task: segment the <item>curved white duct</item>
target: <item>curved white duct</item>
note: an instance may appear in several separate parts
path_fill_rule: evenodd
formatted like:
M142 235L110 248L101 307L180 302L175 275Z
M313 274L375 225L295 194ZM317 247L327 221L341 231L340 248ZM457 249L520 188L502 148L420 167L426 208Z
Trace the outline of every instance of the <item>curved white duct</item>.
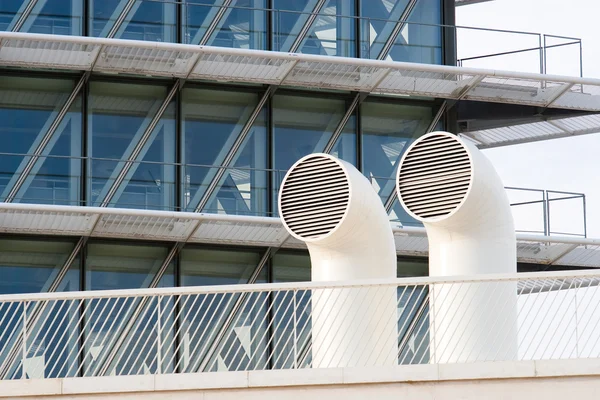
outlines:
M449 276L497 273L516 273L516 238L510 205L502 183L490 161L473 144L447 132L434 132L425 135L413 143L403 155L397 174L397 194L402 205L409 215L423 223L427 232L429 244L429 272L431 276ZM482 361L501 358L514 359L517 353L517 332L516 284L512 283L485 283L473 284L464 283L432 286L430 296L432 311L432 362Z
M344 281L383 278L395 278L397 261L393 235L387 214L379 197L367 179L352 165L327 154L312 154L302 158L291 167L283 180L279 195L279 212L284 226L292 236L306 243L310 254L312 281ZM381 287L357 288L314 290L312 294L312 345L313 367L384 366L397 364L397 321L395 288Z

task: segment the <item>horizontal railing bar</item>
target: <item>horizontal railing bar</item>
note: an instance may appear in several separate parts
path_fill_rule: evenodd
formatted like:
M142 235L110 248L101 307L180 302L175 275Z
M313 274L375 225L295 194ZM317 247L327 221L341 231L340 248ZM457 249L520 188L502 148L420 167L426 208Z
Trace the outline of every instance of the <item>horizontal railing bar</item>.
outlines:
M428 285L436 285L452 283L503 282L513 282L545 279L600 278L600 268L574 271L551 271L505 274L490 274L463 276L401 278L329 282L299 282L240 284L188 287L177 287L142 289L130 289L44 293L35 293L0 295L0 303L30 301L73 300L165 296L174 296L207 294L240 293L303 290L345 288Z
M387 68L398 71L417 71L447 74L454 74L481 75L491 77L496 77L520 79L528 79L543 82L551 81L587 85L600 86L600 79L575 77L534 73L460 67L392 61L364 59L345 57L336 57L308 54L289 53L261 50L204 46L185 44L161 42L154 42L124 39L111 39L95 37L89 37L12 32L0 32L0 39L15 40L32 40L48 42L60 42L80 45L126 47L134 47L142 49L174 51L183 51L196 54L206 54L240 56L255 58L261 57L289 61L297 61L318 62L328 64L346 65L356 67L372 67Z

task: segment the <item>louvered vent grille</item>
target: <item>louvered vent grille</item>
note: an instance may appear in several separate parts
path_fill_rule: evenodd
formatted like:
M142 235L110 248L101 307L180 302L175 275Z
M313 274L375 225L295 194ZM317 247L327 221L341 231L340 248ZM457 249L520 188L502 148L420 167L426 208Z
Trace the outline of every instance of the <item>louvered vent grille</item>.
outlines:
M307 158L295 167L289 174L283 185L280 197L282 217L291 231L303 238L316 238L326 235L334 229L343 217L349 202L349 184L342 167L332 159L322 156L315 156Z
M469 187L471 176L471 165L467 151L459 141L454 138L444 135L433 135L424 139L409 150L400 168L399 183L399 193L405 206L413 213L421 218L431 218L444 216L450 214L463 200Z

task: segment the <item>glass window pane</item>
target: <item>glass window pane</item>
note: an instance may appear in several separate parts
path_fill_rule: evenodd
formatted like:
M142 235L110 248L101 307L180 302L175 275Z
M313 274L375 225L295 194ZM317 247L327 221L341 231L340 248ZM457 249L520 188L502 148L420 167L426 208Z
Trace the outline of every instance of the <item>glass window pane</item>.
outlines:
M182 110L183 128L182 152L184 161L183 176L183 210L194 211L203 199L212 181L218 177L219 169L215 167L222 165L226 157L259 101L259 94L248 92L233 92L190 88L184 89ZM233 159L231 166L221 171L223 175L202 211L215 213L254 215L265 215L267 208L267 176L266 111L262 110L259 114Z
M82 35L82 20L83 0L52 0L38 1L30 11L27 17L23 16L30 2L21 0L2 0L0 3L0 30L5 30L9 31L14 30L19 25L19 32L67 35Z
M384 202L395 189L395 175L398 164L404 152L413 141L425 133L433 117L433 111L431 106L418 106L372 100L361 104L362 138L362 166L363 172L371 181L373 186ZM391 218L402 223L414 223L413 219L408 216L398 204Z
M389 60L432 64L442 64L442 40L441 15L441 0L420 0L415 7L408 18L408 22L400 32L391 49L388 58Z
M91 376L106 367L109 375L157 373L157 347L145 345L157 343L157 334L166 340L174 335L171 331L159 332L165 326L173 326L173 299L167 298L160 301L155 297L145 301L140 297L124 297L119 297L89 300L87 307L85 341L86 345L83 372L84 376ZM168 247L155 245L98 243L90 243L87 248L86 259L86 290L132 289L149 287L163 263L169 251ZM160 280L158 287L174 287L174 264L171 263ZM169 340L170 345L161 346L162 359L170 358L174 351L173 341ZM169 363L163 372L172 372L172 367ZM119 338L123 338L119 346L113 347ZM127 324L134 315L133 324Z
M90 182L89 187L90 204L97 206L107 200L112 186L127 166L124 160L130 160L137 148L139 152L124 178L109 202L109 206L117 207L166 210L174 210L175 200L175 106L173 100L149 135L146 131L167 96L167 88L163 86L142 85L100 82L91 82L90 93L88 124L89 139L88 144Z
M274 50L287 52L291 51L302 53L351 57L355 56L355 32L356 16L355 4L354 0L329 0L320 10L316 10L317 1L313 0L305 2L299 2L291 0L274 0L274 7L277 11L273 13L273 42ZM306 24L310 26L304 37L300 37ZM310 16L317 11L317 17Z
M229 284L241 284L246 283L254 271L260 260L261 256L259 252L242 251L234 250L220 250L204 249L184 248L181 253L180 259L181 281L181 286L195 286ZM265 281L262 276L260 281Z
M27 352L24 359L21 349L15 354L10 354L16 345L22 348L17 340L23 328L25 307L24 303L0 303L0 363L6 367L7 379L19 379L25 374L28 378L48 378L68 376L66 365L77 367L78 361L76 356L78 308L76 302L56 301L30 302L26 308L29 336L27 340ZM1 239L0 244L0 294L30 293L45 292L55 283L58 292L79 290L80 281L79 276L80 260L76 257L64 277L59 278L59 273L74 248L74 243L67 241L30 240L20 239Z
M280 185L287 170L299 159L304 156L312 153L324 151L326 145L341 121L349 104L348 100L317 97L286 95L275 95L273 102L273 115L274 145L273 164L276 170L274 182L273 204L277 204L277 195ZM355 119L353 115L345 125L343 132L332 152L337 157L354 164L356 160L356 148Z
M273 324L275 328L273 332L275 345L273 350L274 368L291 368L298 365L305 366L310 362L311 351L308 346L310 341L311 323L311 291L302 290L295 292L283 292L273 300ZM277 252L272 259L272 274L273 282L305 282L311 280L311 264L308 252L282 251Z
M421 286L398 287L398 308L400 340L399 343L401 347L400 351L399 362L402 364L421 364L429 362L429 324L428 315L429 311L428 296L428 287L425 285ZM414 258L400 257L397 262L397 274L398 278L405 277L428 276L428 260L425 258Z
M258 292L247 295L236 293L205 294L193 295L183 305L181 326L185 327L180 341L185 344L181 350L182 367L184 372L235 370L247 369L252 367L265 368L266 344L266 308L266 293ZM259 262L262 254L256 252L237 250L223 250L184 248L180 256L181 284L185 286L213 285L247 283ZM266 269L258 277L258 282L265 282Z
M129 0L90 0L90 24L91 36L102 37L107 37L112 33L111 37L123 39L165 42L176 42L176 3L168 1L144 0L135 0L132 7L127 11L125 17L120 25L115 27L120 15L126 10Z
M310 257L307 252L291 252L279 251L272 257L273 283L286 282L302 282L311 281L311 268Z
M361 1L361 19L360 23L361 37L361 58L382 59L408 62L442 64L442 57L441 0L419 0L407 17L405 13L410 2L406 0L382 1ZM384 52L386 45L398 28L400 29L385 56ZM405 22L399 22L402 18Z
M32 168L18 191L12 193L13 201L19 202L51 204L80 205L81 153L81 98L77 97L52 134L48 136L44 146L40 146L67 100L74 86L74 82L69 80L32 78L6 77L0 80L0 138L3 144L2 157L0 157L0 198L4 200L14 189L20 176L27 166ZM37 149L39 157L35 160L31 157Z
M169 250L167 246L132 244L91 243L87 246L86 263L86 290L103 290L144 288L149 286L167 256ZM160 281L159 286L170 287L174 285L173 270L171 266Z
M233 0L228 7L222 7L222 2L214 0L186 0L183 5L182 16L183 42L190 44L203 44L213 46L253 49L266 49L266 23L268 16L265 0Z

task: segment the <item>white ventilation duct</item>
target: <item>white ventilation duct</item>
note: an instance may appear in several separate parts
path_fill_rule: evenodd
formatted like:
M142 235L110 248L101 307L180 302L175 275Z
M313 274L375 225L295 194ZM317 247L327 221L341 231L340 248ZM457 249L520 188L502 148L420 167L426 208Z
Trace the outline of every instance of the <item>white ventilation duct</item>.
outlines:
M312 154L302 158L293 165L284 178L279 195L279 212L284 226L293 237L306 243L310 254L312 281L346 281L395 278L397 261L393 235L387 214L379 197L367 179L352 165L327 154ZM397 364L397 334L396 289L384 287L367 288L327 289L314 290L312 294L312 337L313 367L386 366Z
M498 273L516 273L516 239L512 214L504 187L492 164L473 144L447 132L434 132L425 135L413 143L404 154L399 166L397 177L397 194L402 205L409 215L425 225L429 243L429 271L431 276L453 276ZM432 285L430 295L432 319L431 339L434 351L432 361L436 363L491 360L501 355L513 360L517 354L516 331L517 312L516 303L516 285L512 283L463 284Z

